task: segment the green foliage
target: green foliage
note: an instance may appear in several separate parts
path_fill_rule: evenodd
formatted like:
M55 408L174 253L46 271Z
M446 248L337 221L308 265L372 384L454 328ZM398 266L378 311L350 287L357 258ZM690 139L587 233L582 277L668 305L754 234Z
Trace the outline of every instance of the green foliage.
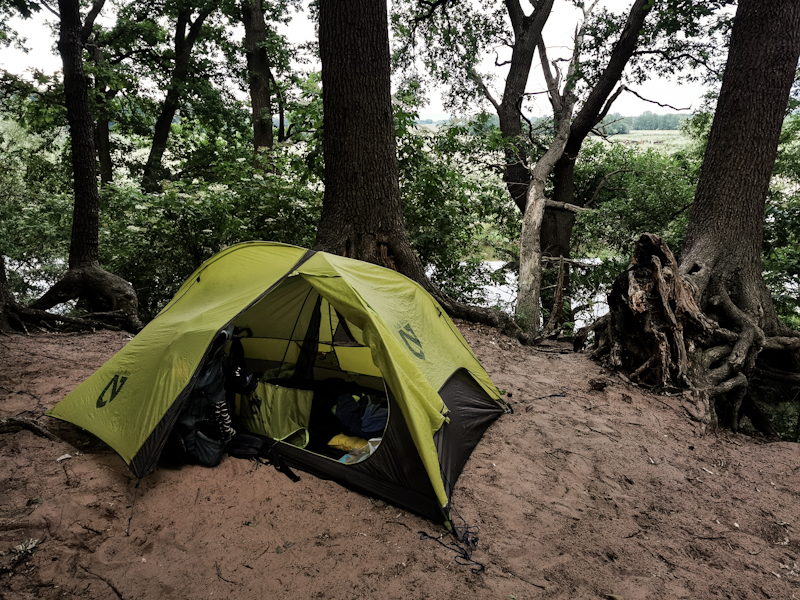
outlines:
M162 194L144 194L135 186L108 186L104 189L100 240L103 266L132 282L138 294L142 320L150 320L172 296L188 275L204 261L228 245L250 240L271 240L308 247L313 244L321 206L321 187L310 184L301 162L296 161L290 149L269 155L270 165L265 171L254 170L244 158L217 165L211 181L204 179L182 180L168 184Z
M652 150L642 151L635 147L598 141L586 143L576 164L576 195L595 210L579 214L573 233L573 258L588 259L587 266L574 268L572 272L573 304L591 312L599 298L604 298L616 276L627 268L635 242L643 232L656 233L665 239L674 252L678 252L681 247L696 184L696 165L682 155L665 155Z
M726 59L727 42L733 13L725 8L731 4L730 0L662 0L651 3L652 8L640 33L640 48L630 61L624 82L638 84L652 78L655 73L666 78L673 77L680 81L704 81L713 85ZM591 16L587 29L587 42L584 47L582 67L587 83L591 85L599 76L603 65L607 64L613 45L620 36L627 17L626 12L615 13L601 7Z
M763 256L764 278L770 290L778 312L783 321L794 329L800 329L800 196L798 192L800 183L800 117L795 116L787 119L782 133L769 196L766 207L763 244Z
M61 147L54 140L31 135L12 122L0 120L0 254L9 258L9 285L19 301L25 303L41 295L65 270L70 237L72 206L70 182L60 167Z
M785 441L800 442L800 386L786 382L781 382L755 375L748 387L748 394L768 417L781 439Z
M605 116L597 128L602 135L609 135L628 134L631 128L628 119L623 118L619 113L613 113L615 114Z
M397 95L395 106L395 117L401 188L406 226L412 245L428 268L431 279L450 296L465 302L485 303L485 287L505 275L494 272L485 265L487 258L514 259L516 252L514 242L518 234L519 214L508 198L500 176L487 176L484 161L499 161L495 145L499 135L497 128L487 124L485 115L473 120L433 128L417 127L417 88L413 84L410 89Z
M580 214L574 235L574 244L580 253L605 253L618 256L629 256L634 243L642 232L647 231L661 235L671 248L678 249L681 245L696 183L693 165L680 155L666 156L651 150L643 152L634 147L598 142L585 144L576 166L577 194L597 206L598 210Z
M433 5L408 0L392 3L392 25L397 45L393 59L395 64L407 73L417 74L416 59L420 58L424 64L431 80L445 86L448 92L445 101L445 108L467 113L483 101L483 95L469 75L472 71L480 72L480 76L488 86L495 78L492 72L484 72L480 67L485 55L494 55L496 48L504 46L513 38L503 3L456 3L452 2Z

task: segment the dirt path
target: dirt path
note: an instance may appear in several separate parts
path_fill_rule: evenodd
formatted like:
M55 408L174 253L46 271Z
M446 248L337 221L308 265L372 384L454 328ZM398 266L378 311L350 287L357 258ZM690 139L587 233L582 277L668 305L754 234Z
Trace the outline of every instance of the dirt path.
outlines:
M457 553L418 533L442 534L437 526L405 511L303 473L297 484L270 468L227 457L218 468L160 468L138 488L122 460L101 443L67 425L41 418L62 439L54 442L29 430L0 434L0 598L183 599L207 598L446 599L466 597L565 600L619 597L629 600L800 598L800 446L787 443L767 443L741 435L699 435L682 410L679 397L655 397L627 385L580 354L565 353L563 347L522 348L489 329L460 323L460 327L497 386L509 393L514 410L493 425L475 451L455 489L454 506L480 540L472 558L486 568L462 564ZM43 334L0 338L0 416L39 417L127 342L127 335L106 332L80 335Z

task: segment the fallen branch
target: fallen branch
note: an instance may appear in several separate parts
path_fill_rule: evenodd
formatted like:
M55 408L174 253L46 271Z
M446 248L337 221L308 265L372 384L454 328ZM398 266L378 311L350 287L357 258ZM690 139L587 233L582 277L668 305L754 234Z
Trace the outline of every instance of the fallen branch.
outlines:
M16 433L23 429L31 431L37 435L44 437L52 441L62 441L61 439L35 420L21 417L5 417L0 419L0 434L9 433Z
M81 565L78 565L84 572L97 578L106 583L113 591L120 600L124 600L124 598L120 591L107 579L89 570Z

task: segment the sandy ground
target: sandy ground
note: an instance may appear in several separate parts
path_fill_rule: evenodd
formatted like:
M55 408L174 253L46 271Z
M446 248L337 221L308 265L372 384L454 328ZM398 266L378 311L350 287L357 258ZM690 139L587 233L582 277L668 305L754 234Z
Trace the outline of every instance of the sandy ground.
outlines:
M441 535L442 528L408 512L303 473L298 484L271 468L227 457L219 467L161 467L138 487L120 458L105 445L73 427L41 415L128 341L122 333L64 334L0 337L0 417L36 417L59 436L55 441L26 430L0 434L0 598L82 598L101 599L206 598L449 599L453 598L532 599L800 599L800 447L723 432L700 434L681 408L681 398L654 396L623 382L588 359L558 346L523 348L485 327L458 324L498 387L506 391L515 411L494 423L471 457L456 487L454 506L480 540L468 565L453 550L419 534Z

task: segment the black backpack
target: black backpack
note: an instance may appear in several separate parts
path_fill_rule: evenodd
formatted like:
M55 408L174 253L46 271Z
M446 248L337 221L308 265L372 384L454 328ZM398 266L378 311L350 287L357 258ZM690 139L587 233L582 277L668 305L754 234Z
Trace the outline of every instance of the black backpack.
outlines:
M174 442L182 461L212 467L220 464L226 444L234 437L236 432L232 425L226 394L226 382L224 361L225 357L224 350L231 335L231 330L225 330L215 339L191 390L185 408L177 420L173 433ZM243 351L241 355L243 361Z

